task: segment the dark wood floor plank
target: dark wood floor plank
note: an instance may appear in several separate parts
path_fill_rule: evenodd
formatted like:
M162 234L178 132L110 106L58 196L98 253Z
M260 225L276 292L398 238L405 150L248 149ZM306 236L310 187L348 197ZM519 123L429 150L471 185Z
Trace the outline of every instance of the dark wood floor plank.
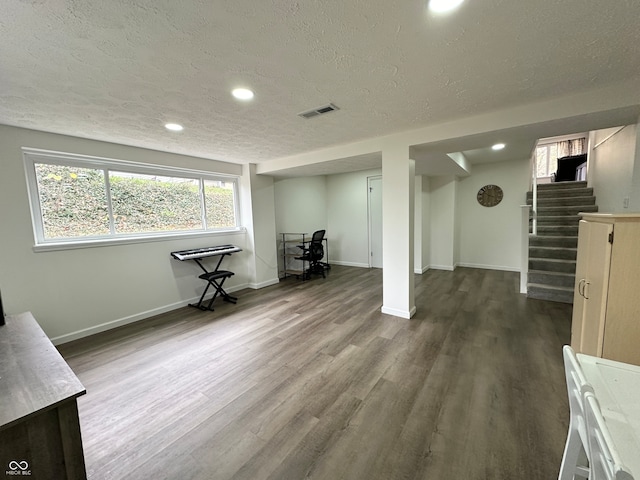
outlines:
M88 391L78 402L88 475L93 479L140 478L195 479L430 479L545 479L556 478L566 434L568 411L560 347L569 340L571 306L529 299L518 293L518 273L462 268L452 272L430 271L416 277L416 315L409 320L381 314L381 270L333 266L326 277L304 282L291 278L265 289L240 291L238 304L216 303L214 313L185 308L59 347Z
M341 394L336 398L335 402L328 406L319 420L318 424L309 432L268 477L255 477L259 478L267 478L271 480L310 478L319 463L323 462L326 454L334 449L336 443L348 426L350 420L363 401L348 394Z

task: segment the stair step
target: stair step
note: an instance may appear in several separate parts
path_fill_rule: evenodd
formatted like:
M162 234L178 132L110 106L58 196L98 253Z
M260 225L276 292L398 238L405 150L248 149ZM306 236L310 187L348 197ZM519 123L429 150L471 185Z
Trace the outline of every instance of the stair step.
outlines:
M538 199L542 198L546 198L553 197L551 198L566 197L572 197L593 196L593 188L589 187L590 188L579 188L557 189L552 189L542 190L538 189L537 194ZM533 196L533 192L529 191L526 195L526 200L531 200Z
M576 264L575 260L529 257L528 267L530 271L533 270L557 272L570 273L575 274Z
M538 246L529 246L529 254L530 258L553 259L574 260L575 262L577 255L577 248L556 247Z
M578 235L579 214L583 212L597 212L596 198L593 194L593 189L587 186L587 182L575 182L571 181L537 185L537 210L536 215L537 233L529 236L529 266L527 292L527 297L571 304L573 300L574 293ZM533 193L529 191L526 196L527 204L532 205Z
M571 206L594 205L596 201L596 197L592 196L583 196L563 197L559 198L554 196L552 197L538 197L537 202L538 207L563 206ZM527 199L527 204L532 206L532 199Z
M538 232L538 235L530 235L529 240L529 246L558 247L577 248L578 239L577 235L540 235Z
M560 235L564 234L574 236L578 236L578 222L575 222L575 224L568 225L538 224L537 228L537 232L538 236L553 235Z
M556 216L577 215L582 212L597 212L598 210L597 205L583 205L579 206L554 206L550 207L544 206L538 206L537 210L538 220L542 216Z
M534 284L528 284L527 297L537 299L572 304L574 295L573 288L569 288Z
M542 190L557 190L579 188L587 188L587 181L568 181L566 182L556 182L540 184L537 185L537 190L541 191Z
M543 225L553 225L578 226L580 220L580 216L576 215L566 215L544 216L537 216L537 222L538 226Z
M528 271L528 282L534 284L557 286L573 289L575 284L575 274L560 272L553 272L534 270Z

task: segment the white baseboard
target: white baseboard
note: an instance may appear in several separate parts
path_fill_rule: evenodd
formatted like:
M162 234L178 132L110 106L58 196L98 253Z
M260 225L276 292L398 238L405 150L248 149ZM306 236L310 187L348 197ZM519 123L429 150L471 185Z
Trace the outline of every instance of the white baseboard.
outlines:
M382 313L402 318L409 319L416 313L416 307L414 306L408 311L391 308L383 306L382 305L381 310Z
M199 296L194 298L170 304L111 321L52 338L50 339L53 344L57 345L65 343L99 333L122 326L183 307L191 303L198 302Z
M441 270L450 271L454 271L455 267L456 266L448 265L430 265L429 269Z
M332 260L330 263L336 265L347 266L363 268L370 268L369 264L353 262L337 261Z
M263 288L279 283L280 279L279 278L275 278L263 282L257 283L251 283L247 284L247 288L255 289L259 289Z
M59 336L50 339L53 344L57 345L65 343L109 330L139 321L164 313L184 307L191 303L197 303L200 297L199 296L184 300L159 307L121 318ZM229 294L246 288L255 288L249 284L242 284L231 287L225 289ZM269 286L263 284L267 283L271 285L278 282L277 278L275 281L261 282L260 286Z
M473 268L493 270L506 271L516 272L520 272L520 268L516 267L512 267L495 265L476 264L470 263L459 263L458 266L462 267Z
M430 266L426 266L421 269L417 268L414 269L414 273L417 274L423 274L427 271L429 270Z

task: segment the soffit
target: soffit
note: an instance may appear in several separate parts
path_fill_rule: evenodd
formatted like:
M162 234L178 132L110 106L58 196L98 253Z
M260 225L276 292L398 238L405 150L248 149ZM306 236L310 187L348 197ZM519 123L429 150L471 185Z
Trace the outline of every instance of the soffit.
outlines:
M452 16L435 18L428 15L421 1L368 0L308 2L236 0L232 2L189 0L180 2L116 0L112 1L4 0L0 28L0 123L239 163L262 162L504 108L609 85L614 82L640 77L636 45L640 44L640 1L555 0L468 1ZM339 111L305 121L297 113L330 102L339 106ZM231 98L229 91L240 84L256 91L255 101L242 104ZM185 131L171 135L162 128L167 120L184 124Z

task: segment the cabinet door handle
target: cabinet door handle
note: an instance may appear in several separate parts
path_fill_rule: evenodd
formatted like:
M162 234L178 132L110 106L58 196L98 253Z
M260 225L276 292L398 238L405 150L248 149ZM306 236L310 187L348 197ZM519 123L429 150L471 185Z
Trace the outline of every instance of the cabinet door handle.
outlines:
M585 280L583 290L583 297L588 300L590 298L587 295L587 287L591 283Z
M579 295L583 296L584 298L584 291L583 287L584 285L585 279L580 279L578 286L578 291Z

